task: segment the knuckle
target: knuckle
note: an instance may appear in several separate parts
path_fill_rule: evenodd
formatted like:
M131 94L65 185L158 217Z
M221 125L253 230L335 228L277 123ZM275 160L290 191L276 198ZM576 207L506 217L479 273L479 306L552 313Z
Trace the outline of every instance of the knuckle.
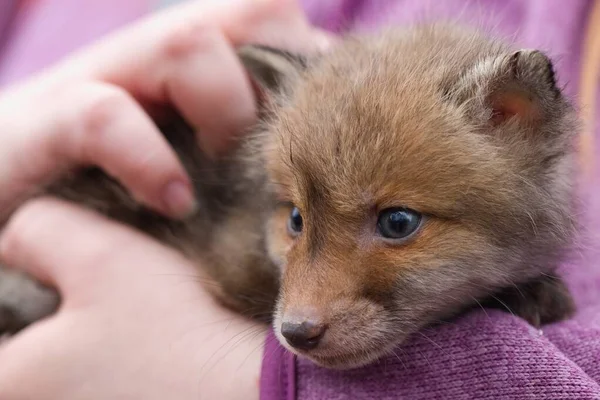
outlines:
M22 205L10 218L4 228L0 242L0 257L5 260L14 258L14 256L26 251L30 246L36 242L36 238L39 234L39 230L44 223L46 217L43 210L45 200L30 200Z
M117 87L109 86L97 86L88 95L88 97L82 105L81 117L82 121L83 133L88 141L91 139L94 143L102 134L106 129L123 110L127 108L130 102L129 96L125 90Z
M205 23L197 21L188 21L180 26L176 27L171 33L167 35L164 43L164 55L166 59L177 60L191 56L189 55L210 51L215 45L218 40L218 31Z

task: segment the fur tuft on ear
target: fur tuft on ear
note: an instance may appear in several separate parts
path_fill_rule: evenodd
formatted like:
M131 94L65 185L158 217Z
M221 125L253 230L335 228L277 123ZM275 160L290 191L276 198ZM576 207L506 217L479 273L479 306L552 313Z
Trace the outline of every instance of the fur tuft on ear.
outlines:
M494 125L498 125L515 120L521 124L534 124L550 117L557 105L562 104L560 91L557 86L553 65L550 59L544 54L537 50L520 50L515 52L486 59L479 62L465 73L450 93L450 97L466 107L469 113Z
M306 60L301 56L282 50L266 46L258 45L247 45L238 49L237 53L239 58L249 73L251 78L261 91L273 94L286 94L299 76L301 71L306 67Z

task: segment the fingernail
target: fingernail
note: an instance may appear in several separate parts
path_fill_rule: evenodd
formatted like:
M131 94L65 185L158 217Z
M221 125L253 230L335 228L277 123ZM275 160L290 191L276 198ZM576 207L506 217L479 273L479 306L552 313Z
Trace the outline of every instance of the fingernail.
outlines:
M192 191L189 185L181 181L177 180L167 184L164 191L164 201L168 211L173 215L179 218L185 218L194 214L198 208L198 204Z

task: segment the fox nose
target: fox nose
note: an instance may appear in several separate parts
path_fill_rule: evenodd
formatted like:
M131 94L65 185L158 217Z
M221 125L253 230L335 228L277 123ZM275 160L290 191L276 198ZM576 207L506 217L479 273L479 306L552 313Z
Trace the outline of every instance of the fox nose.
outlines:
M289 344L295 348L302 350L310 350L317 347L326 330L326 326L323 324L316 321L307 320L309 321L297 322L283 322L281 328L281 333Z

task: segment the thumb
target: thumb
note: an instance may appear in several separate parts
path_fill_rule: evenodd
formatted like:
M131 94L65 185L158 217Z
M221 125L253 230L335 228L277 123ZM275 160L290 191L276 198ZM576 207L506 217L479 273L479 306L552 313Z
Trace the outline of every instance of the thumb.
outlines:
M130 269L127 273L139 274L139 268L147 264L164 264L156 261L156 257L165 257L163 246L131 228L112 221L98 214L67 202L51 198L39 198L24 204L9 220L0 238L0 258L6 265L18 268L43 282L59 288L61 292L70 293L84 290L93 287L99 290L101 284L115 268ZM178 257L174 251L167 251L167 257ZM137 263L123 263L127 259L136 259ZM93 281L95 285L90 285L88 281ZM174 262L168 259L167 265ZM133 258L131 253L136 253Z

